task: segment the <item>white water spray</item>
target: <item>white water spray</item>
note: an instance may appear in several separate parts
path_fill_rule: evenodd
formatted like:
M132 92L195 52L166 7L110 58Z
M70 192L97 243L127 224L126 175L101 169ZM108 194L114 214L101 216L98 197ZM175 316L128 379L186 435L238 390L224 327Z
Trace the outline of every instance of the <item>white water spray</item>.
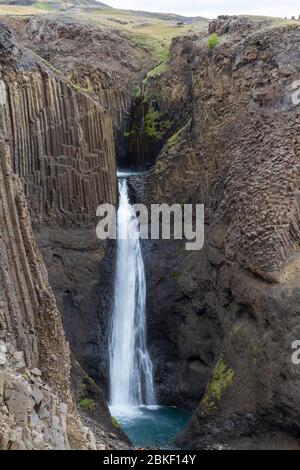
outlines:
M117 228L118 238L113 317L109 346L110 362L110 406L116 410L127 413L135 407L144 405L148 406L155 405L155 396L153 382L153 366L147 350L146 337L146 318L145 314L146 292L146 284L144 266L139 239L133 239L137 232L138 222L135 213L129 202L127 182L123 177L119 182L119 191L120 199L117 220Z

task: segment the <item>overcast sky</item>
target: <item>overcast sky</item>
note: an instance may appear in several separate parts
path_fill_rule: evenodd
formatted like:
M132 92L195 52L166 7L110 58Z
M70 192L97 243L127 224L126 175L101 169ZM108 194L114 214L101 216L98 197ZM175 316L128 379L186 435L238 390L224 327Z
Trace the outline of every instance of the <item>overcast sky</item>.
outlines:
M285 17L289 17L294 16L298 18L300 11L300 5L299 0L208 0L106 0L102 0L105 4L118 8L130 9L161 12L171 12L189 16L201 16L211 18L221 14L246 14Z

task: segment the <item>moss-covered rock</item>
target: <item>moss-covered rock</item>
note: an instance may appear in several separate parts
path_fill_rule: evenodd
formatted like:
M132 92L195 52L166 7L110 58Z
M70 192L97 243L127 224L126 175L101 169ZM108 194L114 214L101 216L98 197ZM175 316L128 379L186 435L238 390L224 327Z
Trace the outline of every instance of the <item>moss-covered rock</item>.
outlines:
M224 361L223 356L221 356L214 368L211 377L207 386L205 394L202 400L202 408L204 413L211 412L216 408L218 403L222 397L225 391L232 385L234 378L234 372L232 369L228 368Z
M121 429L119 424L115 417L112 416L111 419L112 426L117 430L120 430Z
M84 398L80 400L78 404L80 408L87 411L92 412L96 410L96 404L94 400L92 399L86 398Z

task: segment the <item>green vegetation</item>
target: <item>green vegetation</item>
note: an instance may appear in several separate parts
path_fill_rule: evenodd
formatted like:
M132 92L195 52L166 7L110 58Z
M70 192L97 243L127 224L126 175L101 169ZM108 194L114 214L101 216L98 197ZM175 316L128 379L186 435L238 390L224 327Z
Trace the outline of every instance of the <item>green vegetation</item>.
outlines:
M81 399L78 404L81 409L91 412L95 411L96 408L96 404L94 400L93 399L83 398L85 399Z
M167 65L166 61L164 61L162 62L148 72L146 79L152 78L160 76L164 73L165 73L167 69Z
M69 81L70 85L72 86L75 91L82 93L89 94L93 94L94 91L92 87L87 88L83 88L79 85L76 83Z
M49 11L49 12L53 11L53 7L50 4L41 2L39 1L38 1L34 3L33 6L34 7L44 11Z
M205 411L209 412L215 409L217 405L227 388L232 385L234 378L234 374L233 370L227 367L223 359L223 356L221 356L214 368L212 375L206 389L205 397L202 400L202 405Z
M141 33L139 34L135 32L127 31L127 37L130 43L134 46L140 47L149 53L156 62L160 63L166 61L168 57L169 47L170 47L171 39L170 40L153 36L149 34Z
M32 50L31 53L35 54L38 60L42 61L48 68L52 70L52 72L61 76L61 72L53 66L50 62L34 53ZM70 81L69 83L71 83Z
M132 93L133 98L136 99L141 95L142 91L141 87L139 85L135 85L135 86Z
M144 123L145 133L149 138L153 138L158 140L162 140L172 125L172 122L168 120L161 120L161 113L152 109L149 109L145 116Z
M157 111L150 110L146 113L144 121L145 131L145 132L148 137L152 137L157 138L157 123L160 117L160 113Z
M186 125L185 125L177 131L171 136L167 142L167 148L170 148L176 145L177 145L178 142L181 134L183 133L186 128Z
M209 49L212 49L218 44L219 40L219 39L216 33L214 33L209 36L207 44Z
M115 429L120 430L121 430L120 426L118 422L115 417L112 416L111 419L112 425Z

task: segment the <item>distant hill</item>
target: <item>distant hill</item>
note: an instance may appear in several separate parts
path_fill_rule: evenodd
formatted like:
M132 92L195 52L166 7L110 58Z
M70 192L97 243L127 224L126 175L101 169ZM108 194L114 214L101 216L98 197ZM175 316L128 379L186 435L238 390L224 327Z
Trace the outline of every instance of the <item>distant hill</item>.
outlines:
M97 0L0 0L0 5L6 5L16 7L31 7L51 12L52 11L79 9L83 10L102 10L113 13L114 15L140 17L145 20L147 19L166 21L180 22L182 21L186 24L202 21L207 21L207 18L197 17L189 17L171 13L159 13L135 10L117 9L110 6L102 2L98 2Z
M137 16L140 15L144 17L154 18L166 21L183 21L186 23L198 21L209 21L205 18L201 17L191 17L183 16L178 14L170 13L159 13L143 11L135 10L124 10L124 12L130 13Z
M34 0L0 0L0 5L24 6L34 6L37 4L44 4L55 10L62 8L69 8L73 6L76 7L85 7L102 8L108 9L113 8L101 2L94 0L49 0L51 1L43 0L38 1Z

